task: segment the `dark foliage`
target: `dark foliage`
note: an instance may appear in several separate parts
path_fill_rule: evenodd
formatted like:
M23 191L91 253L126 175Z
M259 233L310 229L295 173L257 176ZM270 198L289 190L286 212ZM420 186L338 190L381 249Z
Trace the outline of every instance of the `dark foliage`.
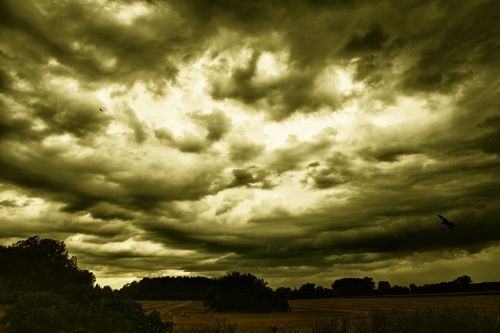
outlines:
M494 282L472 283L472 280L469 276L465 275L459 277L452 281L446 282L442 282L431 284L426 284L419 286L414 285L416 284L411 284L409 290L413 294L420 294L443 293L471 292L483 292L500 291L500 282Z
M337 280L332 286L336 286L336 290L319 286L309 282L298 288L280 287L276 289L276 294L285 299L307 299L330 298L336 296L358 296L381 295L400 295L434 293L479 292L500 291L500 282L493 282L473 283L469 276L464 275L452 281L418 286L411 283L409 287L396 285L392 286L389 281L379 281L376 290L372 277L358 278L345 278ZM216 280L205 277L158 277L156 278L144 278L140 281L127 284L120 290L120 294L136 300L202 300L216 284Z
M285 295L289 299L310 299L329 298L333 296L333 292L331 289L322 287L323 286L317 286L313 283L307 283L303 284L299 289L293 289L285 287L281 287L276 290L279 293Z
M136 300L140 299L147 300L203 300L210 289L214 287L216 280L205 277L158 277L156 278L144 278L137 282L135 281L122 287L120 294Z
M412 286L411 292L416 294L439 293L467 292L471 290L472 281L470 277L466 276L462 276L452 281L446 282L442 282L431 284L425 284L421 286Z
M77 266L76 258L69 258L64 242L48 239L41 239L36 236L14 243L16 244L9 246L0 246L0 280L9 285L9 290L18 292L35 291L61 291L61 288L69 287L76 285L92 286L95 281L94 275L90 272L86 270L80 270Z
M368 296L374 294L374 290L375 284L371 277L366 277L362 278L344 278L335 280L332 286L334 296Z
M69 257L64 243L55 240L32 237L7 247L0 246L0 301L11 303L1 321L5 325L7 333L42 332L60 333L85 332L126 332L157 333L171 331L173 324L162 322L157 313L145 314L140 305L112 291L110 287L94 286L95 276L89 271L78 269L76 259Z
M344 278L335 281L332 286L334 296L358 296L381 295L398 295L421 294L446 293L473 292L489 292L500 291L500 282L494 282L472 283L472 279L468 275L463 275L452 281L429 284L418 286L412 283L409 287L397 285L393 286L387 281L379 281L377 289L374 289L374 284L371 277L359 278Z
M242 274L238 272L232 272L215 280L215 285L208 293L204 301L204 305L216 311L259 313L278 311L289 311L288 301L284 295L272 290L263 279L260 279L251 274Z
M157 312L145 315L140 305L132 301L124 299L113 293L109 287L102 288L96 287L86 291L77 298L68 295L56 294L48 292L25 293L13 306L9 307L3 320L7 325L6 333L41 332L73 332L120 333L145 332L156 333L166 332L173 324L161 322Z
M392 287L388 281L379 281L378 284L377 290L374 292L378 295L401 295L410 294L410 290L408 287L396 285Z

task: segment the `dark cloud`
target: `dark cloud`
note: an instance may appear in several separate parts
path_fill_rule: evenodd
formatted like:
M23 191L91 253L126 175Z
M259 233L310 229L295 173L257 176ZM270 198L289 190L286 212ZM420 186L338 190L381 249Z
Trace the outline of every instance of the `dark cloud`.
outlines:
M201 153L211 145L211 142L206 140L201 136L190 133L184 132L184 135L180 136L174 137L173 133L167 128L160 128L155 130L155 134L156 138L170 146L178 149L182 152L191 153Z
M271 182L268 178L268 173L263 170L259 170L257 167L253 166L243 169L233 169L232 172L234 178L230 186L246 186L251 187L270 188L273 186Z
M157 139L166 143L171 146L176 148L183 152L192 153L202 153L208 149L216 142L222 139L231 129L231 119L223 112L218 109L207 114L199 112L194 112L188 115L198 127L197 132L186 132L181 136L174 137L173 133L167 128L160 128L155 130L155 135Z
M139 144L144 143L144 142L147 138L147 125L138 118L135 112L131 108L127 107L125 107L125 113L128 118L129 124L129 125L132 129L134 134L134 138L135 142Z
M0 93L7 91L10 89L11 82L11 78L10 77L5 71L0 69Z
M24 140L33 139L39 138L40 136L37 132L32 129L33 126L32 121L21 115L16 115L9 112L9 108L2 98L0 100L0 139L6 140L11 139L20 139Z
M273 170L279 173L282 173L291 170L302 168L308 165L312 159L314 159L316 155L327 152L333 145L335 141L333 130L329 128L320 132L314 139L307 141L301 141L294 137L290 137L284 146L269 153L270 159L268 166Z
M200 37L202 30L193 35L189 26L182 26L182 21L165 6L154 6L143 3L151 13L137 19L129 25L116 20L113 15L109 15L113 5L120 6L120 1L103 8L103 4L96 6L89 3L60 3L48 1L36 5L32 1L20 3L13 1L7 1L2 4L3 35L14 35L27 42L22 48L43 63L53 57L72 74L84 78L90 84L120 80L129 83L140 80L151 85L152 89L163 88L163 80L175 77L176 69L174 58L186 56L177 54L174 45L182 45L187 41L186 47ZM58 26L57 32L50 28ZM165 57L157 57L162 52Z
M312 179L315 187L319 189L324 189L349 182L355 176L355 172L351 169L353 168L348 157L339 153L337 153L328 158L324 166L320 166L319 162L313 162L308 165L309 168L308 175L305 181L307 182L307 179Z
M206 139L209 141L219 141L231 128L231 119L223 112L219 110L216 110L208 114L204 114L200 112L195 112L190 115L191 118L203 128L207 131Z
M433 22L432 28L436 33L435 37L427 39L419 51L416 62L406 71L406 79L402 82L408 89L427 92L434 91L446 91L455 87L460 83L471 79L487 67L492 69L499 60L493 55L498 53L499 24L492 13L499 9L497 2L493 1L480 2L471 6L466 5L455 10L455 15L447 15L441 20ZM452 10L444 4L442 10L447 11Z
M237 162L245 162L250 160L255 159L263 153L265 149L264 145L258 144L247 139L243 138L237 138L230 141L229 152L231 160Z
M97 99L86 96L76 96L72 97L59 94L52 95L46 94L44 99L37 102L31 106L34 110L35 115L39 117L46 125L50 134L61 134L68 133L78 138L84 138L90 136L97 136L104 130L109 122L109 118L101 112L100 113Z
M259 82L257 78L256 68L260 53L254 52L247 64L243 67L237 68L233 71L228 79L212 78L211 92L212 96L217 99L225 99L227 98L239 100L246 104L252 105L259 104L266 110L271 118L275 120L281 120L296 112L311 112L323 106L329 106L335 108L341 105L343 99L334 91L325 94L317 91L315 79L320 75L319 70L304 68L291 68L284 76Z
M349 38L344 48L344 52L351 54L358 54L368 52L374 52L378 51L382 48L384 43L387 41L388 37L384 31L383 27L379 24L373 24L367 31L362 34L355 34Z
M15 200L10 199L0 200L0 206L7 207L18 207L20 206L19 203Z

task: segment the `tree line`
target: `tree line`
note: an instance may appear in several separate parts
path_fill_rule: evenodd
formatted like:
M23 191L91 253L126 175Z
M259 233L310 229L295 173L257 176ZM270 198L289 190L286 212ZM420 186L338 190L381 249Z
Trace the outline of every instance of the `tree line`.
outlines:
M404 295L469 292L487 292L500 291L500 282L491 282L473 283L469 276L463 275L451 281L419 285L413 283L408 286L393 285L388 281L380 281L376 284L372 277L355 278L349 277L337 279L327 288L308 282L298 288L280 287L275 290L276 293L288 299L311 299L337 297L364 296L391 295ZM160 277L154 278L149 277L124 285L119 292L133 299L166 300L204 300L209 291L217 284L217 279L205 277Z

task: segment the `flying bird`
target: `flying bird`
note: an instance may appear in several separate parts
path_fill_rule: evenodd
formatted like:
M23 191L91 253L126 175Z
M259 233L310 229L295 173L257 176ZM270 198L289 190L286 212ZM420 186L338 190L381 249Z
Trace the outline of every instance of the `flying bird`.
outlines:
M105 112L104 111L100 106L99 109L101 112Z
M442 220L441 224L443 224L452 230L455 230L456 226L455 224L444 217L440 215L436 215Z

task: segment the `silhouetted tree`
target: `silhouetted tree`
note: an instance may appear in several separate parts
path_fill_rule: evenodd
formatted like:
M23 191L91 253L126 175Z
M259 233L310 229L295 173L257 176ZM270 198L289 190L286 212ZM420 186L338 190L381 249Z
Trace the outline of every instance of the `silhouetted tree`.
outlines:
M0 297L7 298L11 304L0 321L6 325L5 333L70 332L75 333L107 332L111 333L126 332L163 333L172 330L173 324L161 321L158 313L145 314L139 304L123 297L109 287L94 286L95 277L91 272L78 269L76 258L69 258L64 242L32 237L6 247L0 245Z
M10 290L23 291L61 291L61 288L67 287L73 285L83 285L91 287L95 281L94 275L90 271L78 269L75 258L69 258L64 242L48 239L44 239L34 236L16 243L8 247L0 246L0 279L9 284Z
M321 286L317 286L313 283L308 282L304 284L298 289L291 290L290 288L286 289L287 293L289 299L309 299L328 298L333 296L333 293L331 289L325 288ZM280 288L276 290L285 290Z
M406 295L410 294L410 289L408 288L409 287L396 285L392 287L389 292L390 295Z
M387 294L389 294L391 290L391 284L387 281L380 281L378 282L377 293L382 295Z
M466 289L472 284L472 280L470 276L464 275L459 277L454 280L455 283L459 288Z
M344 278L335 280L332 286L334 296L365 296L372 295L374 292L375 283L371 277L366 277L362 278Z
M291 288L287 287L280 287L276 289L276 293L277 293L283 297L287 299L293 299L293 292L297 290L296 289L292 290Z
M215 284L215 280L205 277L159 277L151 278L147 277L142 279L138 282L134 281L123 286L120 291L121 294L133 299L162 300L203 300L207 293Z
M418 291L418 287L413 283L411 283L409 289L410 289L410 293L412 294L416 294Z
M216 311L239 312L257 313L279 311L289 311L288 301L284 295L278 292L274 292L271 288L267 286L267 282L251 274L242 274L238 272L231 272L217 279L215 285L208 293L204 301L204 305Z
M466 275L464 275L459 277L452 281L446 282L442 282L429 284L425 284L420 286L411 286L410 290L414 293L418 294L433 293L453 293L458 292L479 291L483 291L472 283L472 279Z

